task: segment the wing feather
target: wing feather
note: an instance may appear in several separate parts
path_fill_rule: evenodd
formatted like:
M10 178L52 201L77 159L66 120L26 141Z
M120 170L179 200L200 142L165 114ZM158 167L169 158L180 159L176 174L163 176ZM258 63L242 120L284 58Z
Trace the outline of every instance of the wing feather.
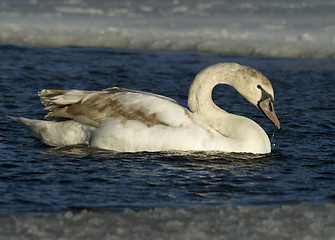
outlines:
M136 120L141 122L150 127L159 124L166 126L172 126L180 124L177 119L181 122L188 118L189 112L172 99L159 95L137 91L114 87L100 91L63 90L42 90L39 94L41 101L46 107L45 109L50 111L44 118L65 119L72 119L80 123L97 127L105 120L109 118L120 117L129 120Z
M49 89L47 90L45 89L38 93L40 97L41 102L46 106L51 107L52 106L56 107L57 106L67 105L75 103L79 101L83 98L91 93L95 92L93 91L73 90L55 90Z

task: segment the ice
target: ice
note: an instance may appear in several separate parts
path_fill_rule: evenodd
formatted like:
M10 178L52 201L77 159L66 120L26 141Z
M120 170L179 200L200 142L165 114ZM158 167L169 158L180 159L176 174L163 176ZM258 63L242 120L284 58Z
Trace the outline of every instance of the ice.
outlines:
M125 1L113 1L101 0L92 2L87 0L58 1L54 0L44 1L33 0L29 1L17 0L11 1L7 0L0 3L0 43L45 46L84 46L145 49L189 50L193 51L242 55L281 57L324 58L335 58L335 19L332 15L335 11L335 2L331 0L319 1L282 0L266 1L256 0L247 2L239 0L235 1L222 0L198 1L185 0L163 1L137 1L133 0Z
M175 210L165 208L137 211L127 209L118 213L99 211L91 211L83 210L77 213L69 211L63 214L39 216L13 216L0 216L0 239L72 239L144 239L148 240L153 239L212 239L246 239L250 240L257 239L302 239L335 240L335 204L328 204L321 206L314 206L303 203L295 206L240 206L234 207L227 205L216 207L198 207L188 210L179 209Z

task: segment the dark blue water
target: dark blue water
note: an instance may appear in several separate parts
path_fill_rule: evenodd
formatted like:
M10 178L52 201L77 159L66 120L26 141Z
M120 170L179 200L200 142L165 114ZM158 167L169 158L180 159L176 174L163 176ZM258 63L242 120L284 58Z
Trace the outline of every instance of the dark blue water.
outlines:
M125 208L146 209L158 207L181 208L191 208L197 205L213 206L222 204L245 205L292 204L303 202L322 205L335 200L335 60L327 60L255 58L185 52L107 49L103 48L37 48L0 45L0 213L8 214L15 213L55 213L75 209L94 209L121 210ZM22 116L41 120L46 113L36 93L44 88L59 89L77 89L98 90L115 86L153 92L174 98L186 106L188 88L197 72L211 64L228 61L248 65L259 70L269 77L275 90L275 108L283 129L278 132L260 112L228 86L215 87L214 98L216 103L226 110L252 118L262 126L273 140L273 152L266 156L243 155L215 153L118 153L93 149L82 146L62 148L49 147L35 140L24 128L9 119L5 115Z

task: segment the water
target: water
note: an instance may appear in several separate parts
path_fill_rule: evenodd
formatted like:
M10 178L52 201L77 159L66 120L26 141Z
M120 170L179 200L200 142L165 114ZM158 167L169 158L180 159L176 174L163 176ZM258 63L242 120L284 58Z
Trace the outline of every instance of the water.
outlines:
M197 206L217 206L224 204L239 206L289 205L304 202L321 206L335 201L335 147L335 97L332 91L335 86L335 62L331 60L241 57L218 54L203 54L185 51L139 50L81 47L24 47L9 45L0 45L0 169L0 214L22 213L27 214L60 213L70 210L86 209L122 211L126 208L137 210L167 207L173 209L191 209ZM49 147L37 141L22 127L9 119L5 115L42 119L45 113L36 93L43 88L60 89L82 89L97 90L115 86L153 92L174 98L181 104L186 105L188 88L196 73L207 66L219 62L236 62L254 67L269 77L275 91L275 108L283 129L278 132L260 112L229 87L219 86L215 88L213 98L218 105L231 112L252 118L262 126L273 140L273 152L265 156L198 152L118 153L79 146L62 148Z

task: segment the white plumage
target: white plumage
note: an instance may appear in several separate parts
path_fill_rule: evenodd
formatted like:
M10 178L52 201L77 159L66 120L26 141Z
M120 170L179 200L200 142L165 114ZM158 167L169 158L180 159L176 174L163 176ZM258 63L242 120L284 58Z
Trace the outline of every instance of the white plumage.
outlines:
M230 114L219 108L214 104L211 97L212 89L218 84L228 84L232 86L262 111L279 128L279 122L274 112L273 105L273 89L267 78L257 71L251 68L233 63L224 63L210 66L197 75L190 89L188 103L190 110L186 109L170 98L155 94L118 88L112 88L101 91L59 90L42 90L39 94L41 101L49 112L45 118L53 118L55 121L34 120L23 118L12 118L26 127L38 138L48 145L55 146L64 146L80 144L86 144L92 147L121 151L133 152L140 151L158 151L177 150L188 151L192 150L207 151L211 150L229 152L269 153L271 149L268 137L262 128L252 120L241 116Z

